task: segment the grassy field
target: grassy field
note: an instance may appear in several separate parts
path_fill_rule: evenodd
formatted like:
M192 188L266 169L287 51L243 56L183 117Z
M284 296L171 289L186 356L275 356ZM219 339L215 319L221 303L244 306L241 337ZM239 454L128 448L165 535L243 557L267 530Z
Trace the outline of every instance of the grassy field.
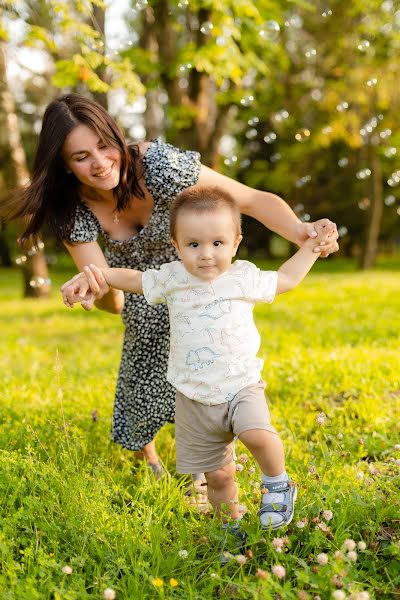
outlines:
M400 376L399 371L400 273L385 262L383 269L359 274L334 262L324 264L291 294L279 297L273 305L256 308L256 318L262 337L262 352L273 422L284 440L289 473L300 485L295 518L288 529L274 533L261 531L257 523L259 471L243 456L243 470L238 473L249 545L246 556L220 567L218 546L221 535L219 524L208 515L202 515L181 499L186 482L174 472L174 425L165 426L158 438L158 448L170 474L158 483L127 453L109 442L113 395L122 338L120 318L102 312L64 309L56 288L69 274L55 275L54 296L47 300L21 300L19 272L0 270L0 313L1 317L0 444L0 599L5 600L113 598L113 589L117 600L157 598L205 599L222 598L261 599L400 598ZM277 564L285 568L284 574L272 569ZM244 448L238 444L238 454L245 454Z

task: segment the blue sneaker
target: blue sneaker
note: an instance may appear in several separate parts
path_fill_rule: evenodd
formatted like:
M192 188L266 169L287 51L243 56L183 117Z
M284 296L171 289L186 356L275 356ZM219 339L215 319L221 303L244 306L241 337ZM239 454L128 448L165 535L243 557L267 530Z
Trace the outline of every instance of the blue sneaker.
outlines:
M261 489L262 494L259 514L262 529L270 529L275 530L290 523L293 517L294 511L294 506L297 495L297 488L295 482L289 480L265 484L261 483Z

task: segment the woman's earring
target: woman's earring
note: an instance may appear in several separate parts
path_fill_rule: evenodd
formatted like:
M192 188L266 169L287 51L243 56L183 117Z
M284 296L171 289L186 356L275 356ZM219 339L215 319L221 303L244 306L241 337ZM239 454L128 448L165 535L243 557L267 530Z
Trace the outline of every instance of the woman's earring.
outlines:
M73 173L72 172L71 170L66 169L66 173L69 174Z

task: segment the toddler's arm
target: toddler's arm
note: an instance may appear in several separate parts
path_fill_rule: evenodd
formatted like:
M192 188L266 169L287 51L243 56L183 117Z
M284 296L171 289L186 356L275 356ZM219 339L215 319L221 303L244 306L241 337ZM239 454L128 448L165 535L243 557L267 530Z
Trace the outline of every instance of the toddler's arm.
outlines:
M316 222L314 226L318 235L315 239L308 239L298 251L278 269L278 281L276 294L281 294L291 290L301 282L310 270L320 255L320 253L314 252L314 248L322 245L321 252L325 244L330 242L331 232L325 233L325 225Z
M91 290L92 282L96 267L94 265L84 266L82 272L75 276L74 281L74 293L72 294L62 290L64 304L68 307L72 308L74 304L81 303L83 307L87 309L93 305L95 297ZM142 279L142 272L125 268L98 268L96 269L100 269L107 284L111 287L125 291L139 294L143 294Z
M124 291L139 294L143 294L142 277L142 272L137 270L126 268L111 268L102 268L101 270L106 281L109 286ZM85 273L87 268L90 271L92 264L83 268Z

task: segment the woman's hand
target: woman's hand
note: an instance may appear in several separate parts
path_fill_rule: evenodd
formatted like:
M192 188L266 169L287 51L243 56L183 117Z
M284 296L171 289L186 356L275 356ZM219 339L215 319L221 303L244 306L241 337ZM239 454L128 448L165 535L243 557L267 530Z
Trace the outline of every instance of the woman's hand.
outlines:
M62 286L60 290L63 296L63 300L65 305L72 308L74 304L79 302L85 310L90 310L93 308L95 301L100 299L109 292L109 287L100 269L92 264L91 269L84 267L84 272L78 274L73 277Z
M320 257L325 258L334 252L338 251L339 247L337 240L339 236L337 230L336 224L328 219L321 219L312 223L300 223L298 227L299 241L299 245L301 246L303 242L310 238L316 238L318 235L316 228L318 225L317 229L323 228L327 237L327 240L314 248L314 252L321 252Z

